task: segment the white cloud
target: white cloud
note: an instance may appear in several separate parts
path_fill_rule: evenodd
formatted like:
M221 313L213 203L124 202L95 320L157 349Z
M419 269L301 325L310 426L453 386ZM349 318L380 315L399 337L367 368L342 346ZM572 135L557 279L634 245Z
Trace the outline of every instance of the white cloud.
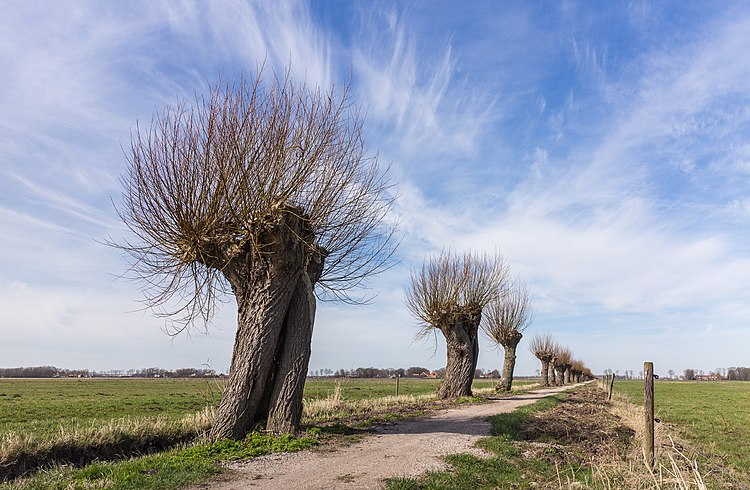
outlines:
M475 153L484 130L490 121L497 118L495 101L470 86L456 74L457 57L453 52L449 37L442 41L432 40L424 45L417 41L407 26L407 15L386 11L366 18L363 28L369 35L365 37L367 44L354 47L354 67L359 91L368 113L368 120L391 137L378 142L398 145L403 156L413 153L421 154L426 147L433 153L468 156ZM435 51L435 42L440 47Z

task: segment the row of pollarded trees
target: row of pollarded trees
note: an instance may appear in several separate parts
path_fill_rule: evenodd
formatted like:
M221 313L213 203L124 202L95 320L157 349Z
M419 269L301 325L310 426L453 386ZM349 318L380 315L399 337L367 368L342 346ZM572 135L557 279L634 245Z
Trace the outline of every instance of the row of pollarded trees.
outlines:
M448 251L425 261L421 269L412 273L411 284L407 291L407 305L414 316L421 321L423 334L439 331L445 338L447 353L445 380L438 393L440 398L451 398L471 395L472 380L476 369L479 352L479 332L481 327L492 340L503 347L505 351L502 377L497 389L510 392L516 358L516 350L525 329L533 318L528 290L520 280L510 280L509 268L503 258L497 254L493 256L468 252L461 254Z
M211 439L241 439L258 424L277 434L298 429L302 410L302 392L309 362L317 296L356 301L350 294L371 275L388 267L395 247L393 221L387 218L393 201L385 174L374 156L366 154L363 133L363 119L347 87L325 91L293 80L290 71L264 79L262 66L254 77L243 75L211 85L207 94L162 109L147 126L136 125L131 135L120 215L132 237L114 244L130 254L132 275L141 280L147 304L158 314L173 319L177 332L198 324L209 325L217 302L226 293L234 296L237 306L237 327L229 376L211 428ZM484 308L510 292L507 268L501 259L448 253L430 262L413 279L409 308L429 327L442 331L450 345L443 397L469 394L478 354L478 331ZM503 311L489 307L486 326L504 321ZM498 341L514 348L521 337L501 335Z
M558 344L550 334L540 334L532 338L529 344L529 350L541 363L540 373L542 386L558 386L593 378L592 374L582 361L574 358L571 350Z

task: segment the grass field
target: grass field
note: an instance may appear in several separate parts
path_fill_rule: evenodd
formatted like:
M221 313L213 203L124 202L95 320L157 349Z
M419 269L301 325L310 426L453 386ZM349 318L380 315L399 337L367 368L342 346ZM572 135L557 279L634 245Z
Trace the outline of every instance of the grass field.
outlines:
M217 443L206 445L201 436L209 429L213 410L221 397L222 381L211 379L0 379L0 481L27 474L39 468L62 463L90 464L79 470L63 467L42 472L30 480L19 480L13 488L87 488L92 479L107 488L176 488L188 481L196 481L222 470L215 462L283 450L295 450L315 443L323 428L315 426L313 438L286 439L254 434L246 440L226 445ZM409 378L399 381L399 397L395 397L396 379L310 379L305 388L305 413L303 423L312 425L345 423L363 427L400 417L422 413L435 403L434 394L441 381ZM493 380L476 380L475 391L490 392L495 384ZM96 463L164 451L166 452L115 463ZM533 381L524 380L518 383L516 388L532 385ZM160 476L146 481L143 472ZM185 448L192 441L200 442L198 446Z
M156 417L179 418L199 411L219 402L223 382L212 379L203 380L197 379L0 379L0 434L14 430L21 430L41 435L58 431L61 425L85 425L123 417ZM333 396L338 383L341 399L347 401L377 398L395 395L396 383L395 379L311 379L306 383L304 397L308 400L323 399ZM440 384L440 379L400 379L399 390L400 395L420 395L434 392ZM491 380L476 380L474 387L480 389L491 388L495 383Z
M221 387L213 380L174 379L0 379L0 433L16 430L32 431L38 434L57 431L61 425L77 425L123 417L179 417L196 412L218 401Z
M654 388L656 417L665 423L674 424L680 434L694 444L707 455L720 458L727 464L739 471L746 474L750 473L750 415L750 382L692 382L656 381ZM624 395L633 403L643 405L643 381L615 381L615 391Z

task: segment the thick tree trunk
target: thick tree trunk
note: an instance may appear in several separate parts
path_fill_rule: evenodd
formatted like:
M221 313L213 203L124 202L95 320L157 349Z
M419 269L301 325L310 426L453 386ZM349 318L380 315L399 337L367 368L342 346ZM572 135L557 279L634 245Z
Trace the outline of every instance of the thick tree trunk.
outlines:
M322 271L323 263L322 258L315 256L300 278L284 322L285 339L280 353L274 386L271 395L267 426L267 430L277 434L292 433L299 429L303 406L303 392L311 351L311 344L316 305L313 289Z
M571 384L571 370L569 367L565 367L564 375L564 379L566 384Z
M446 339L447 353L447 362L445 380L438 392L438 398L443 399L454 398L472 395L471 387L476 369L479 351L478 336L478 330L481 319L481 309L460 314L454 324L445 326L442 331Z
M556 385L558 386L562 386L565 384L564 377L564 367L560 366L555 366L556 376Z
M270 271L242 285L233 286L238 306L237 328L229 377L211 431L211 438L215 440L224 438L241 439L255 426L266 419L271 387L279 342L289 304L293 296L299 274L289 277L288 273Z
M546 387L550 386L549 377L549 361L545 359L540 359L541 367L540 373L541 377L541 386Z
M298 427L302 406L302 390L309 361L315 302L312 291L322 269L323 253L312 253L307 243L312 242L299 213L282 213L258 235L257 246L244 251L234 251L221 269L232 286L238 305L237 329L229 377L210 434L213 440L225 438L240 439L257 426L268 422L272 431L292 431Z
M557 386L556 374L555 372L554 365L554 361L550 361L548 368L550 386Z
M516 336L506 340L506 344L503 344L504 350L504 358L502 376L499 386L500 389L505 392L510 392L512 387L513 376L516 360L516 354L517 346L523 336L519 331Z

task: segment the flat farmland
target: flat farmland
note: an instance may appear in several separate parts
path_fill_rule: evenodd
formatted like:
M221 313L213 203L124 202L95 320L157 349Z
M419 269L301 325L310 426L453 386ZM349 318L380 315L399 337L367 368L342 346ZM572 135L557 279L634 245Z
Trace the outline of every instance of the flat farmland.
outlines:
M176 379L0 379L0 433L16 430L20 430L42 434L55 431L62 425L79 425L125 417L179 417L196 412L219 401L221 386L214 380Z
M656 381L654 388L656 417L665 423L673 424L682 437L690 441L705 454L715 458L720 458L724 463L745 474L750 473L750 414L750 382L714 381ZM634 404L643 404L643 381L615 381L615 391L624 395Z
M223 381L214 379L109 379L105 378L83 379L0 379L0 434L16 430L39 435L56 432L62 426L85 426L125 417L136 418L179 418L216 405L220 399ZM338 395L342 401L352 401L396 395L396 379L330 379L312 378L306 383L304 396L306 400L326 399ZM435 392L441 380L401 378L398 391L402 395L420 395ZM493 380L476 380L475 389L489 389L495 384ZM532 382L520 381L517 386L528 385Z

